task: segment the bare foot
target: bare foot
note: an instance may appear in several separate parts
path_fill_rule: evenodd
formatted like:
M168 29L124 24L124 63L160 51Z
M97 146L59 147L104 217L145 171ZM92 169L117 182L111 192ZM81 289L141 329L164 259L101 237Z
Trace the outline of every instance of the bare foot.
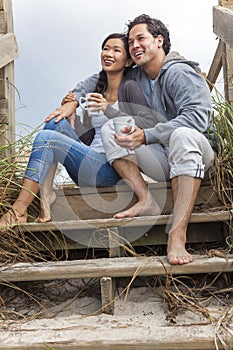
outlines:
M0 227L12 227L19 224L28 222L27 221L27 213L21 214L19 212L12 208L1 217L0 222Z
M184 239L176 235L174 231L169 233L167 253L168 261L171 265L181 265L189 263L193 261L193 257L189 254L185 248L186 239L184 237Z
M56 198L56 194L55 191L51 191L49 194L45 195L46 194L41 194L40 207L40 213L39 217L34 221L40 223L50 222L51 220L51 216L50 209L51 205L55 202Z
M151 194L149 192L146 201L140 201L138 202L130 208L124 211L118 213L114 215L114 218L125 218L143 216L154 216L159 215L161 214L161 210Z

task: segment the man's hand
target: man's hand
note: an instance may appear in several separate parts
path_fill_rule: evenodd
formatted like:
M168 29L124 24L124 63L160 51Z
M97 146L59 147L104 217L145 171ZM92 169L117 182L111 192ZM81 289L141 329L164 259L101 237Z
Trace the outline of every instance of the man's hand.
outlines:
M63 105L66 103L71 102L75 102L76 100L76 96L70 89L68 93L62 100L61 103Z
M131 150L133 150L139 147L146 142L144 131L136 126L134 126L135 130L131 133L125 136L120 136L117 134L115 134L115 140L118 145L124 148ZM125 133L130 132L131 127L126 127L122 129L120 130Z
M58 122L64 118L68 118L73 115L76 111L77 103L77 101L72 101L74 102L68 102L63 105L59 107L52 113L46 118L44 122L49 122L51 119L56 118L55 122L57 123Z

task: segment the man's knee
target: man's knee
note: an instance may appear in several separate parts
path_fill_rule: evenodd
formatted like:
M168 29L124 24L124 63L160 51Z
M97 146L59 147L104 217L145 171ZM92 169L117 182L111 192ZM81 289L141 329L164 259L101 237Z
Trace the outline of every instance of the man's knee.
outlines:
M197 131L197 130L186 127L180 127L176 129L171 135L169 143L169 147L172 148L176 146L180 147L178 148L184 147L184 150L186 147L195 146L193 147L200 145L200 139L204 137L202 134Z

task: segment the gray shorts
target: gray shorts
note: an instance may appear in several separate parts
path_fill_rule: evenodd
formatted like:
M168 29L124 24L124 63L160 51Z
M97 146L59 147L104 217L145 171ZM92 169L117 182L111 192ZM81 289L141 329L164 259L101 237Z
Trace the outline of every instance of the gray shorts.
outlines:
M203 178L212 165L212 161L214 156L214 152L209 142L206 137L195 129L184 127L177 128L172 134L170 138L168 147L164 147L159 144L142 145L142 146L133 151L128 150L117 145L114 139L115 132L112 120L109 120L102 128L102 137L108 161L112 164L114 160L126 157L132 154L136 154L138 163L138 165L143 173L156 181L165 181L181 175L185 175L197 178Z

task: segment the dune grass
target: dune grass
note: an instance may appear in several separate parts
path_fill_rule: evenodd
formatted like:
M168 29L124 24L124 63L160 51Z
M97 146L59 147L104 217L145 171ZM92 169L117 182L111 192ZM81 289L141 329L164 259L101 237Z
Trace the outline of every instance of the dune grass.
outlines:
M215 157L215 162L214 166L215 170L213 178L213 186L215 190L218 195L221 202L228 208L233 209L233 110L230 104L224 99L220 93L216 92L215 96L213 98L213 107L214 111L213 116L213 129L211 130L213 142L214 142L217 152L217 157Z

